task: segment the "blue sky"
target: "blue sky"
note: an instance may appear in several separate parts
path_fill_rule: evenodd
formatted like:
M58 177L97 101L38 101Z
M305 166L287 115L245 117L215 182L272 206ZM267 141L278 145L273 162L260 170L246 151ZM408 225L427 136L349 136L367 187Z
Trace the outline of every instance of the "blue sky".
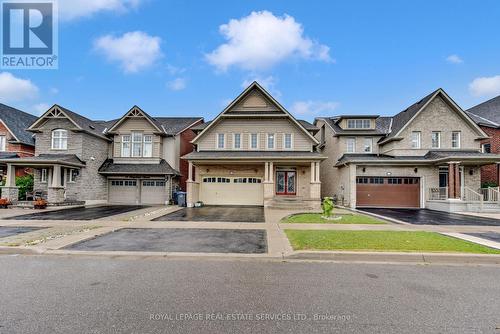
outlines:
M257 79L286 107L299 118L311 120L320 115L351 114L393 115L440 86L465 109L500 93L500 54L499 31L500 1L432 1L178 1L144 0L61 0L59 31L59 70L23 70L0 72L0 101L36 114L57 103L93 119L111 119L121 116L135 103L152 115L173 116L203 116L208 120L218 114L228 102L241 92L245 84Z

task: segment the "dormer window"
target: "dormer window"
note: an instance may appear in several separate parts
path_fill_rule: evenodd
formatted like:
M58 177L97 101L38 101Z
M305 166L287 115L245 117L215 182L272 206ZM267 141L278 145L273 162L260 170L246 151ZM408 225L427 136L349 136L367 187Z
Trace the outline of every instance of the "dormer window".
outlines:
M368 119L348 119L347 122L347 128L350 129L370 129L371 127L371 121Z
M61 129L56 129L52 131L52 149L55 150L67 150L67 142L68 138L67 134L67 130Z

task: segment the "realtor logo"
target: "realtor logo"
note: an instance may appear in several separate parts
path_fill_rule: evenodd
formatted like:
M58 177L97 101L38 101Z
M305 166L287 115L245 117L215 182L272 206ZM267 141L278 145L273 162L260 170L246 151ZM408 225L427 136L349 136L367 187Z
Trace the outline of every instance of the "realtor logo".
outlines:
M1 26L2 30L2 50L1 67L8 69L57 69L58 65L57 14L55 1L47 0L36 1L16 0L5 1L2 2L1 12L2 22Z

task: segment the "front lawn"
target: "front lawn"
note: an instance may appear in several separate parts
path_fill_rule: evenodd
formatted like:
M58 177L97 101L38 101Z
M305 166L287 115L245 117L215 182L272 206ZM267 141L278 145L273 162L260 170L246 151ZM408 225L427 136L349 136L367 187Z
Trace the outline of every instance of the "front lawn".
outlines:
M318 213L306 213L302 214L297 214L286 217L280 223L288 223L311 224L386 224L384 221L364 215L356 214L355 213L351 214L339 215L343 218L339 220L328 220L321 218L322 214Z
M500 250L498 250L477 244L432 232L410 231L355 231L285 230L287 236L291 243L294 250L336 250L359 251L389 251L412 252L450 252L469 253L500 254Z

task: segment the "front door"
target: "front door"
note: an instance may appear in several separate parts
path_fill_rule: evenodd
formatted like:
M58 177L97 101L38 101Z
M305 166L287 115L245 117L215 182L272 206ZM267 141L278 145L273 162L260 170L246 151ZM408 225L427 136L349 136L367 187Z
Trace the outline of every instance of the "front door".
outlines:
M296 195L296 171L276 171L276 195Z

